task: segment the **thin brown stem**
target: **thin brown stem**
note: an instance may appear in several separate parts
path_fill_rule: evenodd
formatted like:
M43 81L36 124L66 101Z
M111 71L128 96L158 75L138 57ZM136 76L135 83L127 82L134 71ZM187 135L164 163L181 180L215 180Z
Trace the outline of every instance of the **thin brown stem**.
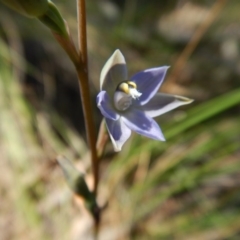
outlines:
M69 30L68 32L68 36L63 36L56 33L52 32L55 38L59 43L72 61L76 69L78 77L83 111L88 145L90 150L91 156L92 168L94 180L93 192L97 197L98 177L98 167L99 169L98 161L98 157L96 147L96 134L94 125L93 113L92 109L90 92L89 87L88 75L87 52L86 22L85 5L84 0L77 0L78 6L78 11L79 33L79 42L80 52L78 52L71 38ZM100 219L100 209L95 209L94 215L96 235L97 235L98 228Z
M85 71L80 67L78 69L77 67L77 72L79 80L80 87L80 91L83 109L84 116L85 120L85 125L89 147L91 152L91 158L93 171L94 179L94 190L95 194L97 192L98 178L98 165L96 147L96 133L95 131L93 117L92 112L91 99L89 89L89 85L87 79L87 75Z
M80 62L79 66L76 66L77 71L79 80L81 97L82 101L83 110L85 121L85 125L87 134L87 138L89 146L91 153L91 160L94 179L94 193L97 194L98 180L98 160L96 148L96 133L94 125L92 110L90 93L89 88L88 74L87 51L87 44L86 23L86 19L85 0L77 0L77 6L78 24L79 28L78 30L79 34Z
M71 40L69 36L67 38L60 35L56 33L52 32L53 35L58 42L68 55L71 60L76 68L79 64L79 55L74 45L72 40Z
M86 11L85 0L78 0L78 4L77 8L78 14L78 31L79 47L81 54L81 58L84 65L85 71L87 72L88 63L87 52L87 41L86 22Z

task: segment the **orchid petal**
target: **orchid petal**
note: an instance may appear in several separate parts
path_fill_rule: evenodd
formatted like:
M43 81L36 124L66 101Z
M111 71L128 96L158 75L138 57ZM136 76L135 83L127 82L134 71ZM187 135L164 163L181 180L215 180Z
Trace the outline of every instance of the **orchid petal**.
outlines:
M120 116L116 113L111 105L109 97L106 91L101 91L97 96L97 105L101 112L104 117L111 119L116 121L119 117Z
M137 73L130 79L137 84L137 90L142 94L137 101L139 105L143 105L145 104L156 94L162 83L166 74L167 70L170 67L164 66L165 67L160 67L156 68L148 69L144 71Z
M178 107L182 105L190 104L193 100L185 97L174 95L159 93L157 93L149 102L142 106L141 105L141 110L142 110L150 117L155 117L163 114Z
M104 66L101 72L100 79L100 89L102 90L106 90L110 96L113 95L114 92L119 83L125 80L127 80L127 70L126 63L124 57L120 51L121 50L116 50L108 60Z
M114 147L114 149L116 152L121 151L123 144L127 141L131 134L131 130L124 124L121 118L120 118L116 121L111 120L106 118L107 119L105 119L108 131Z
M165 139L161 130L157 123L151 118L147 116L142 112L138 110L134 109L130 109L132 110L128 112L121 117L126 125L128 127L132 130L138 133L147 137L152 138L158 140L165 141Z

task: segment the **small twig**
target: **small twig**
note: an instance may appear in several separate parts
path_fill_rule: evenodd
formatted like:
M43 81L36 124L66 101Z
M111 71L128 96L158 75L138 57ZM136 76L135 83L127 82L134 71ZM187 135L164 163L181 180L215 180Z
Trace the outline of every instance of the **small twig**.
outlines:
M172 72L167 81L169 83L167 84L174 82L177 78L184 67L188 59L191 55L199 43L205 33L217 17L223 8L227 1L228 0L217 0L209 12L208 15L196 31L194 35L192 37L189 43L185 48L177 60L175 64Z

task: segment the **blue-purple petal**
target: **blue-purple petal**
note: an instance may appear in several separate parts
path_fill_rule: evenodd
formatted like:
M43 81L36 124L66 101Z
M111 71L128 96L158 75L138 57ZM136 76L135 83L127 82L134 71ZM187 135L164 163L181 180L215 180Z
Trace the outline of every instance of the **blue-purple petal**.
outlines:
M116 50L108 60L104 66L101 72L100 79L100 89L103 90L107 91L111 98L114 93L115 90L119 83L123 81L128 79L127 72L127 68L125 60L123 55L120 50Z
M111 120L106 118L107 119L105 119L108 131L114 147L115 152L116 151L121 151L123 144L127 141L131 134L131 130L124 124L121 118L120 118L116 121Z
M132 109L132 110L124 114L125 115L121 117L126 125L128 127L132 130L140 134L153 139L158 140L165 141L165 139L161 130L157 123L151 118L146 115L142 112L138 110L134 109Z
M116 121L119 117L119 116L114 109L111 104L110 99L106 91L101 91L97 96L97 105L101 112L103 116L112 120Z
M178 107L182 105L190 104L193 100L185 97L174 95L159 93L157 93L149 102L142 106L141 105L141 110L145 112L148 116L153 117L155 117L161 115Z
M162 83L166 74L167 70L170 67L164 66L162 67L154 68L145 70L134 75L134 76L130 79L136 83L138 91L142 94L137 101L138 105L143 105L145 104L156 94Z

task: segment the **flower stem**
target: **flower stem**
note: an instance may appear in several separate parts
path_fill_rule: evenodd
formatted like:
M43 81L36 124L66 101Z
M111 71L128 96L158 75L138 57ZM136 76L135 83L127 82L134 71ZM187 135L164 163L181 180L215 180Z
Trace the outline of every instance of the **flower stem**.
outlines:
M66 36L62 36L54 32L52 32L53 35L58 42L68 55L71 60L76 68L79 64L79 55L76 49L70 36L64 37Z
M88 143L91 153L91 160L93 172L94 180L94 188L93 190L95 194L97 193L98 179L98 162L96 148L96 135L93 118L92 111L91 101L88 82L87 79L87 72L85 71L80 67L78 69L77 67L77 72L79 80L81 97L84 116L85 121L85 125L87 136Z
M78 33L79 47L81 54L82 62L84 65L85 71L87 72L88 63L87 56L87 44L86 25L86 13L85 0L77 0L77 6L78 24Z
M87 50L87 44L86 23L86 19L85 0L77 0L78 29L79 36L80 60L79 58L80 64L76 67L78 75L79 80L81 97L82 101L83 111L85 119L85 125L87 134L87 138L89 146L91 153L91 160L94 179L94 188L93 190L95 194L97 194L98 180L98 172L99 170L97 153L96 148L96 133L94 125L91 102L89 87L88 74Z
M76 69L78 77L82 104L85 123L86 132L88 144L91 154L91 160L94 179L94 183L93 190L96 196L97 193L98 181L98 158L96 148L96 133L94 125L93 114L91 102L91 98L89 89L88 72L87 46L86 27L86 23L85 0L77 0L78 23L79 29L78 28L79 36L79 44L80 52L77 51L72 40L69 31L67 36L62 36L54 32L52 32L55 38L59 43L68 55L72 61Z
M90 150L91 156L91 164L94 178L94 182L93 191L96 198L97 192L99 173L99 165L98 160L99 158L97 153L96 144L97 141L95 127L91 102L91 98L89 88L88 74L87 51L86 23L85 0L77 0L77 9L79 32L79 44L80 52L77 51L73 42L70 35L70 32L68 31L68 36L63 36L56 33L52 31L55 38L65 51L73 63L76 69L78 77L83 111L88 145ZM95 226L95 233L97 237L97 235L100 218L100 210L96 208L96 213L94 214ZM65 22L67 29L67 23Z

